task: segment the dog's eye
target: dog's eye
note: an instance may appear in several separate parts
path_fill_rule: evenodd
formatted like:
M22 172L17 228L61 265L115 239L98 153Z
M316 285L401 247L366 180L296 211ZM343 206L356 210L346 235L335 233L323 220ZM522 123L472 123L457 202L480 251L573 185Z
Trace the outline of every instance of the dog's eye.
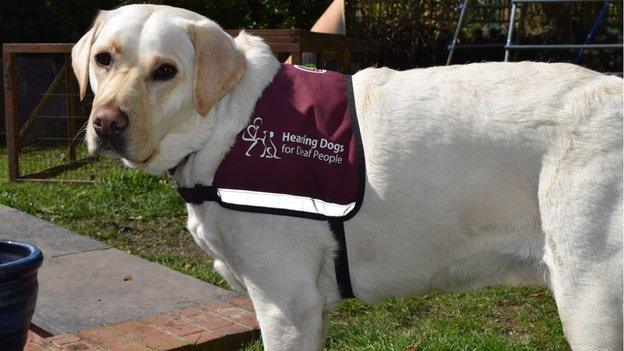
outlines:
M173 66L169 64L163 64L151 74L155 80L168 80L172 78L177 72L176 68Z
M95 56L96 61L99 65L107 67L110 66L112 59L110 54L106 52L102 52L104 53L100 53Z

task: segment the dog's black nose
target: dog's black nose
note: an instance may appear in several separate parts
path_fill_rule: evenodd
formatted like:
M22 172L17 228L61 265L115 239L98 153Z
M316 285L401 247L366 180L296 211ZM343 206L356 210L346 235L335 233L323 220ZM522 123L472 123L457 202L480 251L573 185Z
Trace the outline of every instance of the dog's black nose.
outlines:
M97 109L94 114L93 126L97 135L104 138L111 138L117 136L127 128L129 120L127 114L122 111L118 108L115 108L104 106Z

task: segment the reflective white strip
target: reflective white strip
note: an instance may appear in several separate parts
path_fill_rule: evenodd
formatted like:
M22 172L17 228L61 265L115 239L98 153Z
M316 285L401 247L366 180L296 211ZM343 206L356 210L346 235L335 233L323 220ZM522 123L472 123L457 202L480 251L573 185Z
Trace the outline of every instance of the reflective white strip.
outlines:
M355 206L355 202L344 205L326 202L318 199L293 195L233 189L228 189L218 188L217 193L223 202L236 205L241 205L263 207L298 211L323 215L333 217L341 217L347 215Z

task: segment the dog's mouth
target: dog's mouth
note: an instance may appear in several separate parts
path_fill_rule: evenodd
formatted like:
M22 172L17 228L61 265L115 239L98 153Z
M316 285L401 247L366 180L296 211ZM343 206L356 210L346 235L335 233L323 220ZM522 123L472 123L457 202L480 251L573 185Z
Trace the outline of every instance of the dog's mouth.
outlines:
M112 158L118 158L125 157L125 146L123 141L112 141L108 139L102 138L98 136L94 141L94 145L91 149L93 155L101 155Z
M131 166L137 168L141 168L150 162L154 158L157 153L156 151L151 152L147 157L139 158L128 150L127 143L123 138L117 139L108 139L97 136L92 143L94 144L91 154L94 155L100 155L114 159L123 159Z

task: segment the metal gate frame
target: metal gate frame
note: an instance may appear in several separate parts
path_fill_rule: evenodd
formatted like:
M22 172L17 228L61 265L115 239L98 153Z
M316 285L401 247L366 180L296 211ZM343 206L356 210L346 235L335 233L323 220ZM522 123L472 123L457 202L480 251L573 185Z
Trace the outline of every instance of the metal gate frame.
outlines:
M4 82L5 117L6 139L8 167L8 177L11 182L27 180L44 181L50 181L50 178L65 171L77 168L87 163L95 161L98 157L85 157L80 159L76 159L76 146L74 142L69 142L69 162L30 174L21 175L19 165L20 141L33 125L37 117L43 110L50 100L51 92L64 84L64 90L67 96L68 132L70 136L77 132L74 116L76 116L77 98L77 82L71 69L71 50L74 44L70 43L4 43L3 48ZM65 54L65 63L46 90L37 104L28 116L22 127L18 129L19 120L18 101L18 83L16 77L16 54ZM92 181L84 180L59 180L57 181L69 182L92 183Z

